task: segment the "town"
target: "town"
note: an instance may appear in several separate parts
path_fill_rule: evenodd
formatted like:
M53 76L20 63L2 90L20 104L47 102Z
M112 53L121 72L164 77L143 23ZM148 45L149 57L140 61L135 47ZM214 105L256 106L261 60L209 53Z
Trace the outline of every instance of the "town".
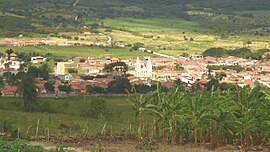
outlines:
M258 84L270 87L270 78L269 74L270 70L270 62L261 60L247 59L231 56L220 58L205 56L197 54L193 54L185 57L173 58L157 57L153 58L149 57L124 59L108 56L101 59L89 56L88 58L77 57L62 62L53 62L51 70L47 70L47 74L45 78L41 73L37 74L35 82L40 96L56 97L75 96L81 96L89 94L123 94L133 86L142 93L146 93L156 88L157 84L161 84L164 90L168 90L173 86L175 82L181 82L185 87L185 91L191 91L194 86L198 86L202 89L210 83L212 79L218 80L220 84L236 85L243 87L249 85L252 89ZM1 79L2 84L0 90L2 96L15 96L17 92L16 78L23 73L28 72L29 68L23 65L28 61L22 61L13 50L7 50L5 55L4 53L0 59ZM44 56L32 56L29 60L33 67L41 67L52 61L48 61ZM128 81L122 81L122 86L113 86L112 83L123 77ZM266 58L269 52L265 52L261 58Z

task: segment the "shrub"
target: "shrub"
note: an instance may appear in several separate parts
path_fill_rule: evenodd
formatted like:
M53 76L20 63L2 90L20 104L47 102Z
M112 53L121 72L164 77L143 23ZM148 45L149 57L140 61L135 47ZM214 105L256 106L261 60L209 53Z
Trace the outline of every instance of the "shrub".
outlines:
M105 116L108 112L108 111L106 103L107 101L102 98L94 98L89 101L89 106L85 112L84 111L84 115L89 117L91 118L98 119L102 117L100 116Z

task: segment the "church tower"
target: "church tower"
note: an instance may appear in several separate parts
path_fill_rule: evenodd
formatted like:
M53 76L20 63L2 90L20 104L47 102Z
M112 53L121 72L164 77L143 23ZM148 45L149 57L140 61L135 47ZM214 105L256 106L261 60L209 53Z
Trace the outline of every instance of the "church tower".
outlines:
M146 62L141 62L139 58L137 57L136 65L135 70L135 76L138 77L147 78L151 78L152 76L152 64L150 56L146 61L144 60Z

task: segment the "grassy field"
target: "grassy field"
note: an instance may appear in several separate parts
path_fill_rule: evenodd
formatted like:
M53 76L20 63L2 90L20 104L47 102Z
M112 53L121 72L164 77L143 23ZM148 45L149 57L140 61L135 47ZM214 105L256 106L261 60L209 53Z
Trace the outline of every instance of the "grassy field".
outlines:
M114 41L121 41L133 44L137 42L141 42L145 44L146 48L168 54L172 55L177 56L184 52L191 53L200 53L209 48L214 47L223 47L227 49L233 49L237 48L248 47L253 50L263 49L266 48L270 48L270 41L269 37L265 36L255 36L250 33L236 34L235 33L227 34L226 38L221 38L219 34L221 33L214 32L210 29L200 24L193 21L187 21L180 19L157 19L153 18L145 19L119 18L118 19L90 20L85 23L90 24L96 23L101 24L103 23L105 27L113 29L113 32L109 33L113 38ZM250 41L253 43L249 45L244 44L248 41ZM191 38L195 41L190 40Z
M129 125L129 121L132 125L135 120L135 114L131 108L130 104L127 100L127 97L123 96L124 97L103 97L107 102L108 111L110 111L110 116L106 119L102 117L98 119L95 119L85 116L84 112L89 108L89 101L93 97L77 98L56 99L52 98L39 98L38 103L42 108L43 110L36 109L37 112L31 113L26 113L21 110L21 99L17 98L0 98L0 127L3 129L6 125L10 129L14 130L18 128L24 133L25 133L28 127L32 125L30 129L30 135L34 135L36 128L38 120L40 120L39 131L40 129L39 135L46 135L45 131L46 127L50 129L50 133L56 135L62 134L63 135L67 134L71 135L78 134L83 134L96 135L100 133L105 122L108 121L106 131L108 132L112 132L113 135L117 135L124 134ZM72 129L67 132L59 130L58 128L60 124L64 124L70 127ZM50 112L41 112L45 109Z
M35 52L40 54L43 55L47 53L51 53L56 56L62 56L67 57L69 58L78 56L85 57L91 57L102 58L106 56L117 57L123 59L133 58L145 56L153 56L152 54L139 52L130 52L129 49L117 48L108 48L94 47L80 46L76 47L70 46L66 47L54 46L36 46L18 47L0 46L0 52L3 53L8 49L12 49L16 52Z

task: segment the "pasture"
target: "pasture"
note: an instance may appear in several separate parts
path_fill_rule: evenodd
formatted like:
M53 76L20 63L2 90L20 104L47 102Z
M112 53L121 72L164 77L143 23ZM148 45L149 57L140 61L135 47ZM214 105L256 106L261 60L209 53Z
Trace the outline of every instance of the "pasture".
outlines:
M7 129L11 131L15 130L19 128L21 131L22 137L25 133L29 128L29 135L34 136L39 119L39 130L38 135L45 136L46 134L46 129L49 128L50 134L55 135L90 135L94 136L100 134L107 120L107 124L105 129L105 133L116 135L123 135L127 132L124 131L129 127L129 125L134 123L135 119L135 114L132 110L130 104L127 100L127 97L123 96L124 97L105 97L107 110L106 111L106 119L103 115L99 118L93 118L87 114L90 107L89 101L95 97L75 98L66 98L62 99L48 98L38 98L37 104L33 113L27 113L22 110L22 102L20 98L0 98L0 126L2 130ZM68 131L59 129L59 127L62 123L63 124L69 127Z
M270 39L266 36L252 35L252 29L247 29L242 33L226 33L226 30L218 32L214 31L210 26L208 27L203 24L205 23L200 23L193 21L188 21L181 19L157 19L153 18L143 19L121 18L117 18L115 19L105 19L101 20L93 19L86 21L86 24L92 24L96 23L112 30L108 35L112 36L114 41L118 41L125 42L129 44L133 44L137 42L141 42L144 43L146 48L163 53L171 55L178 56L184 52L192 54L193 53L200 53L211 47L222 47L228 49L232 49L246 47L250 48L251 50L255 50L267 48L270 48ZM218 25L219 22L217 20L216 26L220 26L221 30L223 25ZM239 30L238 25L230 25ZM251 40L252 44L247 45L246 42Z
M12 49L16 52L29 52L34 53L32 52L38 53L41 55L43 55L47 53L51 53L55 56L60 56L70 58L78 56L85 57L85 58L91 56L91 57L102 58L106 56L117 57L117 58L126 59L139 57L146 56L153 56L152 54L139 52L131 52L129 49L125 48L111 48L99 47L79 46L64 46L66 47L60 46L36 46L16 47L4 46L0 46L0 53L4 53L8 49Z

